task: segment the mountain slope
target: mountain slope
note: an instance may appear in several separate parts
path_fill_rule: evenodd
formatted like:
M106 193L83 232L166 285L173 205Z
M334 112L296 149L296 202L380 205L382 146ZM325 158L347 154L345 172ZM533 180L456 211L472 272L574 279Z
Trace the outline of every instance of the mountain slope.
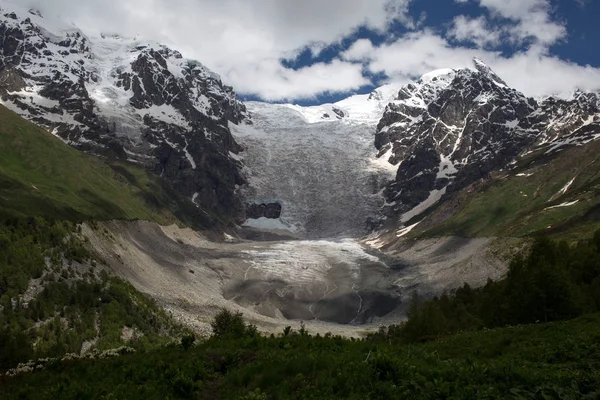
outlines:
M162 183L159 178L147 173L143 168L127 162L108 163L100 159L77 151L37 126L23 119L0 105L0 182L0 216L4 218L42 216L59 219L83 220L92 219L145 219L165 223L175 222L177 217L200 226L209 224L209 220L196 210L190 201L181 197ZM188 216L201 214L194 220Z
M112 396L170 398L184 397L238 399L295 398L301 393L308 398L338 398L433 399L442 398L469 399L478 398L499 399L512 398L598 398L600 356L597 341L600 318L597 313L570 321L520 326L458 334L435 341L408 345L386 340L379 342L348 340L337 337L312 337L295 332L285 337L249 339L245 338L215 338L188 349L176 346L105 360L58 363L51 368L0 381L0 394L7 399L37 398L44 399Z
M204 209L213 210L225 216L243 217L243 210L235 195L236 186L244 183L235 155L239 150L228 129L228 122L240 123L248 118L245 109L231 88L223 85L218 76L196 61L184 59L179 53L159 44L114 36L89 37L75 27L42 17L37 11L7 3L2 6L0 27L0 96L7 107L57 135L67 143L81 150L115 159L137 162L169 182L178 192L192 199Z
M574 146L547 156L542 149L520 159L510 172L499 172L492 174L488 180L470 186L467 190L458 193L436 209L414 228L412 234L438 235L457 234L464 236L523 236L540 232L554 235L569 240L575 240L591 237L600 224L600 167L599 162L600 142L594 141L584 146Z
M440 202L449 204L418 229L433 228L457 209L457 202L469 201L474 185L494 177L514 176L531 162L560 172L549 177L555 185L566 185L562 178L570 173L558 167L568 165L573 171L579 167L567 158L552 156L574 146L594 146L594 140L600 137L600 94L575 92L571 99L548 98L540 100L525 97L522 93L508 87L489 67L476 58L473 69L441 70L424 75L420 80L401 89L396 99L388 105L379 124L375 142L381 157L398 166L395 180L386 188L385 195L389 205L386 215L393 216L391 224L400 224L399 234L408 233L406 229L422 218L427 210ZM503 186L507 189L486 198L499 206L491 209L489 201L483 201L480 211L464 209L461 229L441 229L435 232L450 234L522 234L540 229L543 219L523 230L517 227L527 213L528 206L513 206L520 194L510 197L501 194L513 193L515 188L524 188L520 183L535 187L535 178L511 180ZM534 190L538 202L552 202L554 193L544 197ZM490 210L503 208L514 210L509 213L499 212L492 218ZM593 149L586 158L589 167L596 171L596 165L591 157ZM513 211L519 218L506 220ZM505 224L505 228L499 229L499 222ZM476 219L484 214L488 216L481 220ZM527 204L539 204L533 200Z

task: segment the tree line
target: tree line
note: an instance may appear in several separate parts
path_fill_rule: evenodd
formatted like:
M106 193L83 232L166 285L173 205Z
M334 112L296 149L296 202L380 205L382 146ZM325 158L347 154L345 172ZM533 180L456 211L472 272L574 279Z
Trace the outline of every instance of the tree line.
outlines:
M600 311L600 229L592 239L571 246L565 242L556 242L544 237L536 238L528 254L515 256L510 263L507 275L504 279L496 281L488 280L487 284L480 288L472 288L467 284L453 291L426 301L414 295L408 314L408 320L402 324L382 327L377 334L371 335L372 339L382 338L403 340L409 342L422 341L457 332L522 324L551 322L573 318L583 314Z

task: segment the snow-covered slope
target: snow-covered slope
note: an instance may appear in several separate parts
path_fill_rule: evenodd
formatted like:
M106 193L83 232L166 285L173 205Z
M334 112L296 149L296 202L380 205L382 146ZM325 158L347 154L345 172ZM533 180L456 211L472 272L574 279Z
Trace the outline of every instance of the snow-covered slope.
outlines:
M141 163L167 180L178 190L204 208L228 214L242 209L234 194L236 185L244 184L239 162L232 155L239 150L228 129L228 122L239 123L247 119L245 107L237 98L231 87L224 86L219 77L197 61L185 59L177 52L157 43L113 36L90 37L75 27L43 17L40 13L3 1L0 13L0 95L4 105L49 130L70 144L84 151Z
M390 84L379 87L369 94L355 95L335 103L315 106L305 107L289 104L284 105L298 112L307 123L314 123L326 121L333 121L344 120L356 123L375 125L379 122L387 105L396 97L402 85L394 84Z
M434 71L425 75L419 80L400 89L399 94L387 107L377 129L375 143L381 155L397 167L396 180L386 188L385 194L389 207L387 214L399 214L402 224L421 214L450 192L455 192L480 179L485 179L491 172L509 169L516 158L543 146L550 153L566 145L584 144L600 136L600 96L596 93L576 93L570 101L551 97L539 102L511 88L480 60L474 59L474 68L456 70L448 69Z
M247 221L246 225L270 229L286 229L304 237L360 236L378 223L381 218L380 209L385 203L380 191L394 175L394 167L381 157L377 158L373 146L375 127L387 102L385 98L391 98L393 89L385 87L367 95L355 96L335 104L312 107L258 103L247 103L248 109L252 113L254 125L231 125L236 140L244 147L243 162L248 167L249 185L244 191L247 202L263 204L266 211L269 204L279 203L281 208L280 218L267 218L257 215Z

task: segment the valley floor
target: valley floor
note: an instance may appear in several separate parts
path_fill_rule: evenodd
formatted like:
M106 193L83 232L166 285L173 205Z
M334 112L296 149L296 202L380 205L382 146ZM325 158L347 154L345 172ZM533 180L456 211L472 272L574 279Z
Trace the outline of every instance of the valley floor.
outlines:
M420 295L432 296L467 283L478 287L489 278L498 279L505 273L507 263L498 249L499 240L446 238L397 243L385 237L364 242L355 239L251 241L231 238L221 242L212 240L190 229L181 229L175 226L162 227L150 222L115 222L84 226L83 232L113 272L132 283L137 289L153 297L179 320L201 334L209 334L211 318L223 307L244 312L245 318L265 332L280 332L283 327L290 325L297 328L303 320L312 334L330 332L348 337L361 336L383 324L397 323L404 318L412 293L417 290Z

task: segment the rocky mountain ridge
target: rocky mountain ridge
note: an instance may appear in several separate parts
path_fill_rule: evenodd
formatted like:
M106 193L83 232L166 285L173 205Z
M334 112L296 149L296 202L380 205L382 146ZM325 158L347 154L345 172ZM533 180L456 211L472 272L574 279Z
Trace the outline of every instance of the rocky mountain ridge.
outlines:
M86 152L140 163L169 182L175 189L195 202L202 210L243 220L244 209L235 191L245 182L237 154L241 150L229 132L229 123L250 123L244 104L239 101L232 88L223 84L218 76L196 61L184 59L180 53L160 44L115 36L88 37L79 29L43 17L38 11L25 9L6 3L0 13L0 96L5 106L52 132L70 145Z
M434 205L447 193L456 192L481 179L485 179L494 171L509 170L518 157L538 149L545 149L546 155L570 145L581 145L600 137L600 93L575 92L571 99L548 98L541 100L530 98L510 87L480 60L475 59L473 69L445 69L428 73L416 82L403 87L394 101L388 105L378 126L375 141L380 156L399 167L395 179L385 190L388 215L400 215L400 222L405 223Z

